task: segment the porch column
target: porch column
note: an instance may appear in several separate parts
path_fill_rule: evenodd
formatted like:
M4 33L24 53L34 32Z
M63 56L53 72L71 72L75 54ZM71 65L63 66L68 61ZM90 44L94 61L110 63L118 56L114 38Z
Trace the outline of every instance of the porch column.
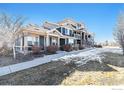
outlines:
M61 33L63 33L62 28L61 26Z
M46 46L47 48L46 41L46 36L44 36L44 49L46 52Z
M49 46L49 35L47 35L46 38L46 46Z
M38 47L40 47L40 36L38 36Z
M85 41L86 40L85 37L85 31L84 33L83 40Z
M60 46L60 38L58 36L57 40L58 39L57 41L58 45L59 48Z
M20 51L24 50L23 49L23 34L20 38L19 36L20 40Z
M66 37L65 39L65 46L66 44Z
M81 46L83 42L82 37L82 31L81 34Z
M65 38L65 45L69 43L67 42L68 40L67 39L69 38Z
M28 34L26 33L24 33L24 47L27 47L28 46L27 42L28 44L27 39Z
M46 46L46 37L44 35L44 49Z
M74 40L76 46L77 43L77 39Z
M88 39L88 34L87 36L87 41Z
M23 40L24 38L24 44L23 49L25 55L27 51L27 37L24 32L23 36L24 36Z

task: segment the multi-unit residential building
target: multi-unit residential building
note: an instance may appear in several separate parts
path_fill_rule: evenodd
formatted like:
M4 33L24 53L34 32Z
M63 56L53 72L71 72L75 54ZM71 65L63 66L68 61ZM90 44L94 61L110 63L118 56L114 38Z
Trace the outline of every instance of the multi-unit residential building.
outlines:
M64 20L56 23L50 22L44 22L42 26L39 26L30 24L22 29L18 32L18 37L15 44L16 46L16 50L21 52L26 51L26 52L31 51L31 46L35 45L36 46L42 46L44 50L47 46L53 45L57 45L59 47L63 45L72 44L70 45L77 46L82 45L86 47L90 47L92 46L94 41L93 40L93 34L92 34L89 32L87 30L84 24L82 23L77 22L71 19L66 19Z

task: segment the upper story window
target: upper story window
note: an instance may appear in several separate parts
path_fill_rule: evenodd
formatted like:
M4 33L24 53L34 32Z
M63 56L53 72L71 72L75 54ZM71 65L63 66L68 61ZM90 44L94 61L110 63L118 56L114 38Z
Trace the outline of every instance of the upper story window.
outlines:
M60 33L61 31L61 27L57 28L56 28Z
M91 38L91 35L88 35L88 38Z
M62 28L62 33L65 34L65 28Z
M82 24L77 24L77 29L80 29L81 25Z
M68 29L63 27L60 27L56 29L62 33L62 34L67 35L73 36L74 32L73 34L73 30Z
M65 34L68 35L68 29L65 29Z
M70 34L68 35L73 36L74 34L72 30L69 30L69 32Z

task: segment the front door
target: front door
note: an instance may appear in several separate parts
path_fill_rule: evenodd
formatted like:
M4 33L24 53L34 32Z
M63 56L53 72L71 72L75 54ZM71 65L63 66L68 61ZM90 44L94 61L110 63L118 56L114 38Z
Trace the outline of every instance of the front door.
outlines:
M39 36L39 42L40 46L44 48L44 36Z
M63 45L65 45L65 39L61 38L60 39L60 46Z

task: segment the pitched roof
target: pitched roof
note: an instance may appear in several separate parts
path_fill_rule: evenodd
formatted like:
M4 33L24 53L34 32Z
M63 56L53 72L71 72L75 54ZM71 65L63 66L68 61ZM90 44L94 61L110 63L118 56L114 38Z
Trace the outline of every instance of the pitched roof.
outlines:
M44 22L42 27L45 29L50 29L48 30L53 29L59 26L58 24L50 22Z
M80 26L81 28L85 28L85 27L84 23L74 21L73 19L64 19L64 20L57 23L61 26L64 26L72 29L73 30L77 30L76 26Z
M22 31L35 32L41 33L40 32L42 33L46 33L47 31L47 29L45 29L42 27L40 27L36 25L28 24L30 25L28 25L22 29Z
M59 25L66 23L72 24L75 25L77 24L77 22L71 19L65 19L62 21L58 22L58 24L61 24Z

